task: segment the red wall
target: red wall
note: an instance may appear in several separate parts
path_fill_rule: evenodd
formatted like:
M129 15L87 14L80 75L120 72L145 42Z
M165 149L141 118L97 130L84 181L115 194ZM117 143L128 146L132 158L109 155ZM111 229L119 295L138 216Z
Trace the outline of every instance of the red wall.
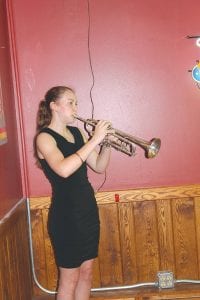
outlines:
M161 137L162 145L159 155L151 160L146 159L142 149L137 148L137 154L135 158L128 157L114 150L103 189L108 190L158 186L169 186L200 183L200 177L200 136L199 123L200 101L200 91L194 83L188 70L193 67L200 54L200 49L195 46L195 41L186 39L187 35L200 35L199 22L200 0L177 0L169 1L151 0L147 1L135 0L90 0L90 16L91 20L90 35L90 44L91 56L95 79L95 84L92 92L95 109L95 118L101 118L111 120L114 127L147 140L153 137ZM89 94L92 83L92 78L89 62L87 42L88 34L88 9L86 0L37 0L33 1L15 0L13 4L13 10L19 68L19 74L24 121L25 147L27 158L28 181L30 186L30 196L47 195L50 191L50 187L41 171L36 168L33 157L32 142L35 130L35 118L39 101L51 86L64 84L73 87L77 92L79 104L79 114L84 117L91 117L91 104ZM89 174L94 187L98 188L104 179L104 175Z
M13 206L15 204L23 197L22 186L22 182L20 170L20 164L19 153L18 149L19 143L17 137L17 130L16 121L15 106L14 95L13 82L11 74L11 70L9 50L8 37L8 30L7 25L6 12L5 1L0 0L0 76L2 91L4 112L5 116L6 128L8 139L7 143L0 146L0 218L6 214Z

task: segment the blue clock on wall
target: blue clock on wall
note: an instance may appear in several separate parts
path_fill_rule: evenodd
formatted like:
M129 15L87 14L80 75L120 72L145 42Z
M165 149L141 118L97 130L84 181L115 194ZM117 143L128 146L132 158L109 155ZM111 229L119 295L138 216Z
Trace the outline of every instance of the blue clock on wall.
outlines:
M200 81L200 63L199 63L195 65L192 70L192 76L193 80L194 80L199 83Z

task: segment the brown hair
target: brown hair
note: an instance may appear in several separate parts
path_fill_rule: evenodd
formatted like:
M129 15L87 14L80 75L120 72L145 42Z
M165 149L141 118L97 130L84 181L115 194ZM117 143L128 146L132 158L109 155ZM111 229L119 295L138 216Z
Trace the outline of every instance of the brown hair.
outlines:
M44 100L40 101L37 116L37 131L39 131L43 128L49 125L51 121L52 115L51 109L50 108L50 104L51 102L55 102L57 100L67 91L75 92L74 91L74 90L68 87L64 86L57 86L53 87L46 92Z

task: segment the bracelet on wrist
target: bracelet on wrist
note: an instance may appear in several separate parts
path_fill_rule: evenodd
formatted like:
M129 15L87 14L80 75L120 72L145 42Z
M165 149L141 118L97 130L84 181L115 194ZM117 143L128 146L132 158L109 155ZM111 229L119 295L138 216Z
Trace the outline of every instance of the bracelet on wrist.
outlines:
M78 152L73 153L78 157L79 157L79 158L81 162L82 165L84 162L84 161Z

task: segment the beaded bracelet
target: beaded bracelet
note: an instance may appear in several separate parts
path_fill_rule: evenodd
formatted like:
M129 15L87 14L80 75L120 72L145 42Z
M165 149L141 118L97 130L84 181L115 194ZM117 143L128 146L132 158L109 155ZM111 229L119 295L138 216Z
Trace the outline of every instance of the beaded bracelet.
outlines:
M82 165L84 162L82 158L78 152L73 153L78 156L81 161Z

